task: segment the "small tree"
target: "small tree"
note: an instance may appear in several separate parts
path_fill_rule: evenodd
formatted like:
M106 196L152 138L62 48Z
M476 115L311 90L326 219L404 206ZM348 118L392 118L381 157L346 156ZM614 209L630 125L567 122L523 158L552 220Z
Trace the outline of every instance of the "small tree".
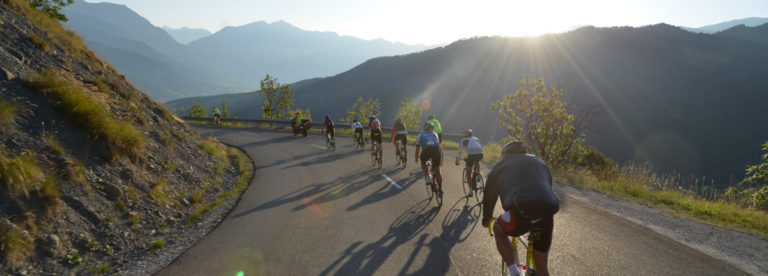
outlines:
M543 79L535 80L527 76L520 83L521 87L517 91L508 94L490 106L491 111L499 114L499 125L507 130L511 139L522 141L529 149L533 153L541 158L555 169L566 162L574 162L584 151L582 134L573 126L574 116L568 113L564 105L560 100L563 94L563 90L557 90L554 85L549 90Z
M260 84L260 90L256 92L264 99L264 105L262 109L264 118L268 120L271 120L291 117L290 110L295 102L294 98L294 94L289 85L278 82L277 78L273 78L269 75L266 75L265 79L262 80Z
M52 18L63 21L68 21L68 19L65 15L61 13L61 9L68 5L74 4L74 0L28 0L29 5L34 8L42 11Z
M415 103L414 99L409 98L405 98L401 101L402 105L399 109L397 115L402 121L408 129L419 129L419 119L423 112L422 108L419 104Z
M186 111L188 112L188 116L193 117L206 117L207 112L205 108L201 105L199 100L198 100L194 102L194 104Z
M230 118L230 112L228 109L227 103L225 99L224 101L222 101L221 117L224 118Z
M369 99L365 100L360 96L354 104L352 108L347 109L347 117L341 120L345 123L352 123L355 118L364 122L366 117L367 118L372 115L377 117L381 115L380 107L380 103L379 99L367 98Z

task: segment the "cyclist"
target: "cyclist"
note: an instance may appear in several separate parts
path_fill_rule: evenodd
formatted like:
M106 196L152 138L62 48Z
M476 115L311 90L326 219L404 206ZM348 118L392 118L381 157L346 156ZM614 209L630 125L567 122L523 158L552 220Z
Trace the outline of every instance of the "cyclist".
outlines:
M297 115L291 120L291 124L294 130L298 129L297 128L297 124L301 123L303 118L303 116L300 111L298 111L294 114Z
M468 172L467 175L467 183L469 186L467 197L473 197L473 189L475 186L475 179L474 174L479 171L479 162L483 157L483 148L478 138L471 136L474 134L470 128L462 132L464 137L461 141L460 140L458 153L456 157L455 165L459 165L460 158L463 150L466 149L467 153L466 163L465 166Z
M326 139L330 138L331 144L335 144L335 125L333 121L331 119L329 115L326 115L324 121L322 125L322 132L326 133Z
M370 137L372 144L372 150L373 150L377 143L379 147L379 150L381 150L382 136L381 125L380 121L375 117L377 116L372 116L369 118L369 122L366 128L371 130L370 131Z
M415 157L416 163L420 163L424 174L428 176L428 170L426 162L427 160L431 160L434 168L434 180L439 187L439 191L442 195L442 179L440 169L442 154L439 147L439 137L434 131L434 126L431 122L426 122L423 127L424 132L419 135L417 139ZM425 148L420 153L421 147ZM420 158L422 162L419 162Z
M401 118L397 118L395 123L392 128L391 138L391 142L395 145L396 153L397 158L407 158L407 130L406 126L404 122L402 122ZM400 148L401 144L405 152L405 156L401 157ZM400 141L400 144L396 143L396 141Z
M354 133L356 137L356 139L360 139L362 142L363 136L363 132L364 126L356 119L355 118L351 126L354 130Z
M434 132L437 133L437 134L441 144L443 140L442 135L443 131L441 125L437 119L435 119L434 115L430 115L429 118L428 122L432 123L434 126Z
M547 266L548 252L551 246L553 226L553 216L559 209L559 201L552 191L552 178L549 168L543 160L533 155L526 154L526 149L520 141L513 141L506 144L502 151L502 160L495 165L488 177L485 188L483 203L483 227L493 223L493 230L497 248L504 261L509 267L511 275L519 275L518 270L514 260L516 252L513 248L508 236L520 236L533 229L539 230L542 236L534 240L533 247L533 255L538 275L549 276ZM497 218L492 217L497 198L501 198L502 207L505 212Z
M219 107L214 107L212 108L213 112L213 116L214 122L215 124L219 124L220 122L221 115L221 111L217 108Z

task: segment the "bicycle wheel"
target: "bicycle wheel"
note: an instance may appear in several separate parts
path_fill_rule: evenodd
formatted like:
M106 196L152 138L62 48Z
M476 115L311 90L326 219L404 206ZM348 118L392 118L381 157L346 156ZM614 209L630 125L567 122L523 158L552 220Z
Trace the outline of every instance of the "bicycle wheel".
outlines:
M443 202L443 191L439 189L438 185L434 183L433 182L433 186L436 194L437 194L436 199L438 206L442 206Z
M330 138L326 137L326 149L329 150L331 149Z
M461 186L463 187L464 194L462 194L466 197L470 188L467 182L467 179L468 169L465 167L463 170L461 181L462 182Z
M377 157L378 169L382 168L383 164L383 153L380 147L382 146L380 145L379 144L379 149L376 151L378 152Z
M475 176L475 185L474 189L475 197L477 202L480 203L483 201L484 185L484 180L482 174L478 173Z
M374 145L371 149L371 165L374 166L376 165L376 152L375 147Z
M433 191L433 184L429 182L429 180L428 176L425 175L425 179L426 185L425 185L428 198L429 199L431 200L433 197L434 196Z

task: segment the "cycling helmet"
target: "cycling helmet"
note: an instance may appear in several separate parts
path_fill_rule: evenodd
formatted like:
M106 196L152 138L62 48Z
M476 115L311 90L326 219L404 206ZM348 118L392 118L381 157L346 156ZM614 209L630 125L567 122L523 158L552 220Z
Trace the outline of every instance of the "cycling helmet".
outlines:
M297 110L296 115L300 115L301 113L302 112L298 111Z
M434 124L430 123L431 122L427 122L425 123L424 123L423 127L424 131L432 131L434 128Z
M474 132L470 129L466 129L468 130L463 131L463 133L462 133L464 137L472 137L473 133Z
M325 118L326 121L329 121L330 120L330 116L328 115L326 115Z
M401 118L397 118L396 121L397 122L401 122Z
M522 142L518 141L514 140L516 141L511 141L505 144L502 153L507 154L526 154L527 152Z
M355 119L354 118L353 123L357 123L358 121L359 120Z
M430 120L434 119L435 118L434 115L431 115L427 118Z
M372 116L374 115L370 116L371 117L368 119L372 121L376 119L376 116Z

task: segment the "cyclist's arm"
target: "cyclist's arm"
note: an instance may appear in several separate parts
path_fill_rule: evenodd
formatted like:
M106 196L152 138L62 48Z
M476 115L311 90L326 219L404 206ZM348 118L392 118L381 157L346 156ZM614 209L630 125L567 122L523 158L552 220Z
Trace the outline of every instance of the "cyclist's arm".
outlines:
M457 163L461 156L462 152L465 147L464 143L466 138L464 139L462 139L459 143L459 147L458 152L456 157Z
M393 142L394 142L395 138L393 137L395 137L396 129L396 125L397 124L393 125L392 132L391 131L390 141Z
M492 170L488 177L484 190L483 203L483 223L494 217L493 213L498 197L498 188L496 183L497 179L497 175L496 170Z

